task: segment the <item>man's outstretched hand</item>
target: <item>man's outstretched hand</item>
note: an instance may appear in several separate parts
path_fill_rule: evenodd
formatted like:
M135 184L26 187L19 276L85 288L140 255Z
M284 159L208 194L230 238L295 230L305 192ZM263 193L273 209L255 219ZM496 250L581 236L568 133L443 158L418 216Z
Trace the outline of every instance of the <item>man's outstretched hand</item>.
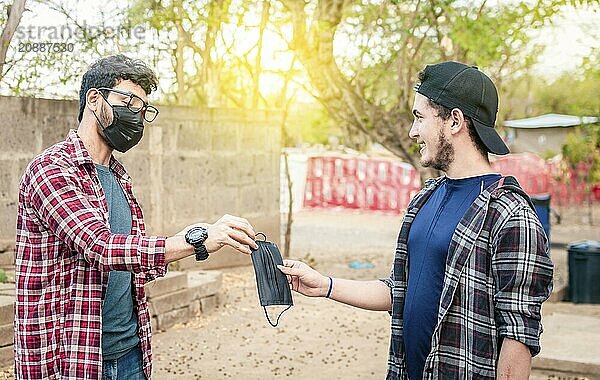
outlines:
M250 248L257 249L258 247L255 241L255 232L252 226L246 219L226 214L213 224L208 226L208 237L205 243L205 247L209 253L214 252L227 245L245 254L251 254Z

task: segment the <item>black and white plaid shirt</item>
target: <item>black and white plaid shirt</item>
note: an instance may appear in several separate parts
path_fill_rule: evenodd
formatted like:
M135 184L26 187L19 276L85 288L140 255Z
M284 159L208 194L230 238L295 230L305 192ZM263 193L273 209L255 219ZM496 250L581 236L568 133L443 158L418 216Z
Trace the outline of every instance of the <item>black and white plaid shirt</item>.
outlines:
M495 379L498 356L503 338L507 337L526 344L534 356L540 351L539 338L541 334L541 305L550 296L552 288L553 268L548 251L548 240L527 195L521 190L513 177L506 177L483 191L473 203L458 225L450 243L446 265L445 275L438 313L438 321L433 333L431 351L426 359L423 379ZM391 338L389 354L387 379L407 379L403 335L403 311L408 280L408 257L407 244L410 227L417 213L440 183L442 178L428 180L424 187L411 201L401 227L390 278L382 280L390 287L392 299Z

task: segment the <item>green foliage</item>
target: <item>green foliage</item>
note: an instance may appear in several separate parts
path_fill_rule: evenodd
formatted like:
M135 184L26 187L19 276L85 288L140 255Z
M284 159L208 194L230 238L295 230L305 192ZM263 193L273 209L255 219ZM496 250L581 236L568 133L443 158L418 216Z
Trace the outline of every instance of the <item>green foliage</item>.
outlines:
M7 0L0 0L0 25L5 25L8 19L9 7L12 2L11 2Z
M248 46L248 42L255 39L249 36L258 36L258 26L252 24L260 20L261 7L254 2L243 0L210 1L176 0L167 2L158 0L130 0L134 3L127 12L132 22L146 24L158 38L154 49L156 60L164 62L169 66L168 77L172 78L171 84L165 89L166 102L179 104L227 107L247 107L252 103L253 87L256 82L256 60L258 42L253 46Z
M563 156L571 166L575 167L581 164L586 165L587 169L584 180L589 184L600 182L600 124L579 127L574 133L570 133L566 138L562 148L562 152Z
M146 27L147 40L134 41L99 33L78 39L75 54L19 54L11 48L9 58L14 65L4 83L12 95L48 96L48 88L57 89L56 97L76 97L80 78L87 65L102 55L124 52L145 60L157 68L161 83L160 97L163 103L247 108L255 98L254 85L269 83L271 94L260 94L260 108L284 108L299 87L306 103L307 94L335 87L329 94L320 94L324 108L309 108L299 117L290 116L288 123L291 142L327 143L329 136L348 136L360 130L375 134L385 125L379 136L401 135L408 141L407 128L417 74L427 63L453 59L477 65L494 79L500 90L502 118L507 115L555 112L574 114L599 115L600 69L599 48L584 61L578 73L571 73L550 84L527 75L543 48L534 43L531 32L546 25L567 6L597 6L597 1L573 0L525 0L489 2L482 0L395 1L345 1L340 24L326 14L336 12L328 0L308 0L302 9L312 15L324 15L320 21L338 26L331 35L319 34L320 48L309 53L315 55L333 45L336 67L320 72L306 63L267 65L291 51L276 52L257 64L259 24L263 2L246 0L204 1L182 0L127 0L119 4L105 3L93 23L97 26L118 26L126 29L138 25ZM290 31L297 20L280 0L270 3L265 44L295 47ZM75 0L31 0L31 12L70 17L68 24L73 27L79 21ZM349 107L350 99L355 93L369 106L362 108ZM0 26L5 19L8 0L0 0ZM419 150L403 140L404 150L414 153ZM289 84L289 90L278 92L284 81ZM311 21L309 16L304 30L309 35ZM520 101L532 96L533 105ZM327 85L319 87L314 84L320 80ZM518 101L510 102L516 93Z
M545 159L543 160L548 160L556 156L557 154L558 153L552 150L547 150L543 152L542 151L541 158Z
M0 269L0 283L7 283L8 281L8 276L6 272L2 269Z
M409 1L393 2L386 6L373 2L363 2L350 7L346 17L337 29L336 35L344 36L340 40L349 40L356 53L340 52L336 58L343 71L359 88L364 89L365 98L370 102L392 108L398 101L406 103L402 107L408 107L411 102L403 100L412 96L412 85L416 80L416 73L429 63L452 59L477 65L501 85L513 76L524 73L536 63L536 59L543 47L531 42L531 31L545 26L569 2L562 0L541 0L533 4L527 0L491 6L481 1L470 1L446 0L434 2ZM507 93L511 88L507 85L504 89Z
M22 32L20 38L18 32L14 35L7 53L7 63L4 69L6 74L2 81L2 95L62 98L77 98L82 74L90 64L102 56L121 52L140 58L140 45L128 40L128 34L132 25L123 12L113 4L107 4L99 14L95 15L92 21L79 19L76 2L65 0L31 0L27 2L26 10L19 26ZM66 24L33 25L24 23L27 15L33 12L37 16L42 14L49 19L66 19ZM47 45L38 49L19 49L19 42L56 44L51 47ZM3 25L3 18L11 1L0 0L0 25ZM62 45L69 45L69 50L61 51Z
M600 116L600 101L598 95L600 91L600 48L594 48L589 56L584 59L578 70L572 73L565 74L546 89L539 90L539 102L557 112L571 113L576 115L595 116ZM563 162L577 169L578 177L586 183L588 199L588 218L590 225L592 221L592 194L591 189L592 185L600 183L600 124L579 126L575 132L568 135L562 146ZM596 12L600 8L600 4L597 0L589 2L591 7L592 3ZM593 35L597 34L596 27L594 27Z
M530 99L531 87L522 87L522 78L526 77L536 63L544 48L533 40L533 32L551 23L553 18L568 5L578 5L571 1L552 0L500 2L447 0L432 2L410 1L386 2L351 1L335 31L334 55L342 77L319 85L318 81L336 71L329 69L327 55L317 64L307 65L307 70L318 73L311 75L313 85L319 89L331 114L350 134L359 131L369 135L373 141L380 142L407 161L413 163L418 151L411 143L408 133L415 84L419 72L426 64L449 60L454 60L476 65L493 79L499 91L501 103L497 124L516 113L532 111L527 101L511 101L514 94L524 95L525 100ZM341 92L343 99L354 99L352 107L338 100ZM328 10L325 0L312 0L311 4L317 2L322 9ZM358 119L349 109L369 119ZM330 90L332 83L343 83L334 90ZM386 138L394 135L402 137L396 140ZM311 56L313 49L306 52L305 56ZM381 112L372 112L373 109L383 110L384 118ZM320 40L319 46L326 45ZM538 83L534 78L531 83Z
M565 73L558 80L548 86L537 88L535 98L534 109L541 113L556 113L587 116L600 115L600 97L591 94L600 94L600 80L592 81L578 79L571 73Z
M509 92L501 95L501 119L513 119L529 117L549 113L554 113L584 116L600 116L600 97L593 94L600 94L600 48L596 48L586 57L578 68L572 71L564 73L553 81L530 74L523 75L509 79L505 86L510 88Z
M311 144L321 144L325 145L329 143L329 138L333 136L340 138L341 134L341 130L323 108L317 105L309 105L305 104L298 107L291 112L286 127L287 129L288 141L284 142L284 145L289 146L306 143Z

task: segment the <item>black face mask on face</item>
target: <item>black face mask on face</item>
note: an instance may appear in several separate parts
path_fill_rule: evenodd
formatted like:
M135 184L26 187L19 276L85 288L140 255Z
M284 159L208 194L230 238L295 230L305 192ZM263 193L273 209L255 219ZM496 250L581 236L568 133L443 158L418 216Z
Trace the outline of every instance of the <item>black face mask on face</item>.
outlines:
M105 139L110 147L120 152L124 153L139 143L143 135L144 126L142 112L133 113L127 106L117 105L112 105L107 101L113 112L113 119L111 124L105 127L102 124L96 113L92 111L98 122L102 128L102 132Z
M261 306L263 306L267 320L271 326L276 327L282 314L293 305L292 296L286 275L277 268L277 265L283 265L282 257L276 245L271 242L257 240L258 249L252 251L251 256L255 272L258 291ZM266 306L272 306L275 305L287 305L287 308L280 313L275 323L272 322L267 313ZM257 235L265 235L261 233Z

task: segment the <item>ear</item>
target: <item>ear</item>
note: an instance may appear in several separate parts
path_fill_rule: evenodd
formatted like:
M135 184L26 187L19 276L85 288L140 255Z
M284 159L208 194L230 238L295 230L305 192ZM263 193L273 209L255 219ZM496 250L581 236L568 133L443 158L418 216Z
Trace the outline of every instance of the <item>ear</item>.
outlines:
M96 111L100 105L99 101L103 101L98 89L92 88L87 91L86 96L86 107L89 107L92 111Z
M464 115L460 109L456 108L455 108L451 110L450 120L452 124L450 128L450 133L454 135L459 134L462 130L466 130L467 127Z

